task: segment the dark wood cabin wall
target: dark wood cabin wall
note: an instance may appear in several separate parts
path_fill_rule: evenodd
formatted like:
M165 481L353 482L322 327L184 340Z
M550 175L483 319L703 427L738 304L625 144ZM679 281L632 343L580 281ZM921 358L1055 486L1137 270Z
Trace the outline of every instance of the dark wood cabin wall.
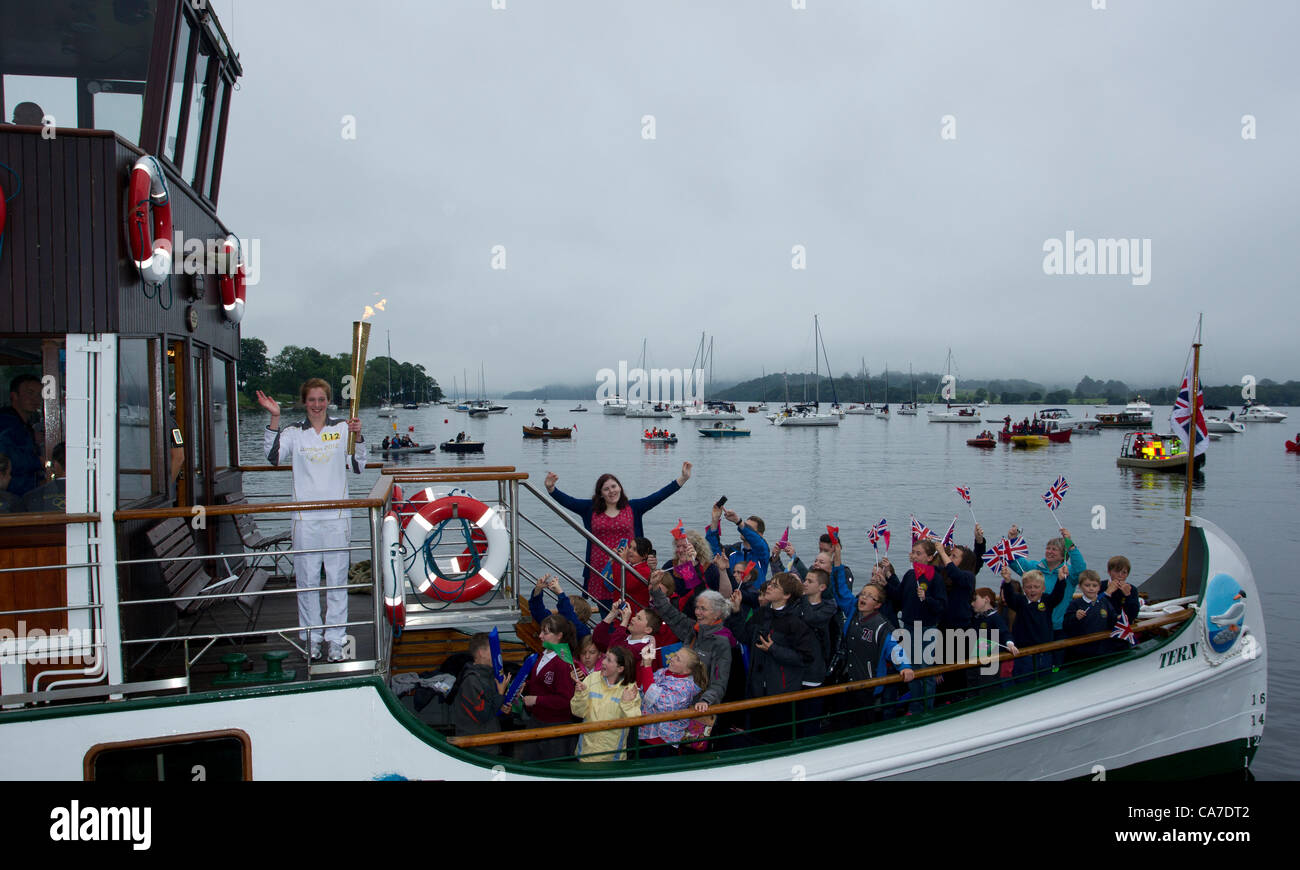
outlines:
M0 129L0 160L17 173L22 185L9 207L0 254L0 333L57 334L101 332L131 334L169 334L189 337L237 359L240 332L225 320L215 277L206 275L203 299L191 300L192 275L176 274L172 277L172 308L164 311L158 298L145 298L143 282L131 261L126 233L130 170L140 154L133 146L109 134L71 130L46 140L29 128L22 131ZM223 239L228 233L205 205L169 172L173 225L186 238ZM190 304L199 310L199 327L191 334L184 319ZM12 196L17 186L9 173L0 171L6 196ZM183 261L184 249L173 253Z

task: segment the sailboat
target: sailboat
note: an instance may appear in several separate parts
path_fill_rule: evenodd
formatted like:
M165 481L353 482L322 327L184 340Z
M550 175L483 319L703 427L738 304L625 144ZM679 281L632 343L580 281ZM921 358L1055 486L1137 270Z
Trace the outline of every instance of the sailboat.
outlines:
M647 401L634 404L629 403L625 411L625 416L631 418L670 418L672 415L667 406L662 402L653 403ZM639 368L642 373L648 372L646 350L647 342L643 337L643 345Z
M1191 513L1190 498L1193 475L1206 463L1206 450L1211 437L1203 414L1204 400L1199 380L1199 362L1201 343L1201 321L1198 317L1195 341L1192 346L1193 360L1185 371L1178 396L1169 420L1170 428L1173 434L1159 434L1153 431L1126 432L1116 462L1117 466L1150 471L1186 472L1188 478L1186 515Z
M875 409L875 417L879 419L884 419L888 420L890 417L890 408L888 400L889 391L888 372L888 367L886 362L885 373L885 401L883 405Z
M378 416L389 418L397 416L397 412L391 401L391 331L388 331L387 346L387 363L386 394L382 402L378 411Z
M825 352L821 340L818 316L814 315L815 386L816 390L814 402L811 406L805 402L788 411L783 411L772 421L777 427L837 426L841 419L842 414L832 413L819 413L819 387L820 357ZM837 411L839 403L835 403ZM832 379L832 392L834 390Z
M869 372L865 367L865 358L862 358L860 373L863 379L863 401L860 403L852 403L845 411L846 414L860 415L871 415L873 410L872 405L869 400Z
M967 403L955 403L948 401L945 408L928 410L929 422L940 423L979 423L980 419L978 411L974 405ZM952 362L952 353L949 347L946 364L944 380L939 381L942 386L951 376ZM934 400L937 404L939 394L937 390Z
M684 421L725 421L744 420L743 416L732 403L706 399L702 406L695 406L689 410L683 410L680 418ZM713 340L711 336L708 343L707 358L709 370L708 384L710 388L712 384L713 358Z
M900 415L916 416L918 412L918 406L916 401L915 382L912 373L911 365L909 363L909 381L911 389L911 401L902 403L897 410Z

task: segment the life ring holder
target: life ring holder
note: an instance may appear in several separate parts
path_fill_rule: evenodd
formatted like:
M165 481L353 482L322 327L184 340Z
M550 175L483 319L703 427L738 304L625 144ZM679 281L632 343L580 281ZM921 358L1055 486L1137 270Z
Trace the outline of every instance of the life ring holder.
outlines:
M430 500L432 492L426 489L407 502L408 506L420 503L420 495L425 497L415 513L406 512L405 530L406 574L416 593L443 604L469 602L497 591L509 559L509 537L498 510L466 495L452 495ZM450 570L439 564L433 552L443 541L444 527L457 523L467 547L461 554L450 559Z

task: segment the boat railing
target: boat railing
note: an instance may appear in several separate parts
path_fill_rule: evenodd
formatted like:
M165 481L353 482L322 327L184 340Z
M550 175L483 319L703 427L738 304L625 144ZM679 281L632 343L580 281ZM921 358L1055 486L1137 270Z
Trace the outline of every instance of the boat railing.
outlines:
M629 729L664 722L724 716L731 714L788 706L789 714L771 725L761 725L737 734L713 733L708 739L713 744L715 753L728 751L722 744L735 739L771 742L802 737L801 730L812 722L811 718L799 719L800 703L871 690L874 698L864 707L814 713L816 719L858 714L868 710L919 704L919 700L910 701L895 697L880 702L875 699L874 690L908 683L900 673L887 676L717 704L704 710L688 709L639 716L446 738L451 745L469 749L571 736L602 731ZM913 681L979 667L996 662L999 668L1003 662L1060 651L1112 638L1111 632L1103 631L1064 640L1060 640L993 655L966 658L960 661L913 669ZM1194 617L1193 598L1183 599L1185 606L1177 611L1133 623L1133 631L1138 634L1170 629ZM1051 672L1005 678L978 688L974 698L982 700L992 697L989 692L1019 681L1032 681L1032 688L1051 686ZM1068 673L1072 669L1104 665L1108 659L1114 661L1118 653L1107 653L1052 667ZM702 738L685 737L684 744ZM942 695L937 693L932 700L943 701Z

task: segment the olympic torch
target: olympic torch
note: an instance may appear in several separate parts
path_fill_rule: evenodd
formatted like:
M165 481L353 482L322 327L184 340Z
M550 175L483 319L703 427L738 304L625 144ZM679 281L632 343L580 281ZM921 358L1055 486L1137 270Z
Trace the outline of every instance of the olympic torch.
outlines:
M371 324L364 321L354 321L352 325L352 349L350 383L351 394L349 419L357 419L362 392L362 380L364 371ZM347 454L355 457L355 433L348 431Z

